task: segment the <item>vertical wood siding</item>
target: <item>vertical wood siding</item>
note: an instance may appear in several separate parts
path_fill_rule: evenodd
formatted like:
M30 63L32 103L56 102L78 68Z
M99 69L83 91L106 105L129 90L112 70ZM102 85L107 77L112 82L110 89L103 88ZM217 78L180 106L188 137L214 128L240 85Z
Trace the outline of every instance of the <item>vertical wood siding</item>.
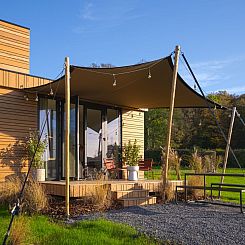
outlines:
M27 170L26 161L24 158L25 152L22 145L26 138L29 134L30 130L37 130L37 102L35 102L34 96L30 96L28 101L25 100L23 96L23 92L19 90L14 90L7 88L0 88L0 181L4 181L7 176L25 171Z
M0 68L0 86L8 87L13 88L20 88L20 89L38 86L46 84L52 82L52 80L47 79L39 77L28 75L16 72L7 71Z
M124 111L126 110L122 111L122 144L128 143L129 139L133 143L136 138L137 142L140 146L140 154L144 159L144 112L136 111Z

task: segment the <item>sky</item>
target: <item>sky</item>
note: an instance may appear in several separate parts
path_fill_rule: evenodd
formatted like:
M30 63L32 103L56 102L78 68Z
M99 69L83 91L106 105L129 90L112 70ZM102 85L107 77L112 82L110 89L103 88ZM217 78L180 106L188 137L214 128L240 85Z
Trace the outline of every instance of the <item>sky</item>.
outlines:
M1 0L0 18L5 20L31 28L31 74L53 79L59 74L63 67L65 57L69 55L71 64L81 66L89 66L93 63L109 63L115 66L120 66L138 63L142 60L149 61L168 56L174 49L176 45L180 45L204 91L208 93L225 90L233 94L240 94L245 93L245 79L243 75L245 68L245 0L187 0L183 1L179 0L172 1L160 0L100 0L95 1L71 0L44 0L40 1L22 0ZM180 60L180 73L191 87L193 85L193 81Z

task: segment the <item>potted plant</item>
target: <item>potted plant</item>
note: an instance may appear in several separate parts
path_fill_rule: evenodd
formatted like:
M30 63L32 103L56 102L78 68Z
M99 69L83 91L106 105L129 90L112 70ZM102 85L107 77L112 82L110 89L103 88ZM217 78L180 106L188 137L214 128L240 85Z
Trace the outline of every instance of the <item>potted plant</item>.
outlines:
M140 146L138 144L137 146L137 141L136 138L133 144L132 144L130 140L129 140L127 144L125 144L123 148L123 152L122 159L125 165L127 165L128 179L129 180L134 180L132 181L138 180L138 173L139 169L138 162L140 158L139 154L140 150Z
M32 131L34 132L30 132L30 134L26 142L26 148L28 156L28 160L30 160L30 162L33 158L32 168L33 166L32 172L32 176L38 181L45 181L45 169L44 164L43 155L46 149L47 145L47 138L41 139L39 142L39 135L38 131Z

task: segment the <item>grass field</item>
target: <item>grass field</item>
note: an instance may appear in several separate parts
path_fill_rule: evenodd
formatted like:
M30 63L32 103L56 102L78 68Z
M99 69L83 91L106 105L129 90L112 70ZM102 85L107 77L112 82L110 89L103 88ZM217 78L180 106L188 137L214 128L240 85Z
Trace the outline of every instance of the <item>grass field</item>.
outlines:
M229 192L222 192L222 200L228 202L234 202L238 203L239 201L239 193ZM245 178L243 177L225 177L224 182L224 183L241 184L245 185ZM221 178L221 177L206 176L206 180L207 186L210 186L212 182L213 183L219 183ZM236 173L234 174L240 173L244 173L245 175L245 170L243 170L236 168L228 168L225 173ZM156 166L153 171L154 171L154 179L160 179L161 175L161 171L160 166ZM184 178L185 173L189 173L194 172L191 170L186 168L182 168L181 171L181 176L183 180ZM172 181L176 179L176 175L174 171L170 169L169 177ZM152 175L150 173L149 175L149 179L152 179ZM218 172L221 173L223 169L219 169ZM147 173L145 173L145 177L147 178ZM217 195L217 192L214 192L214 195ZM244 201L245 199L245 194L244 196ZM207 193L209 193L208 190Z
M62 223L53 222L44 216L35 216L29 217L25 216L20 218L16 217L15 221L21 220L22 230L16 232L21 232L26 231L25 239L23 243L18 242L14 244L50 244L54 245L57 244L61 245L70 244L76 245L77 244L111 244L115 245L124 244L160 244L151 239L139 234L136 230L131 227L101 219L93 221L81 221L71 225L66 225ZM4 207L0 207L0 244L2 244L2 240L6 231L10 218L10 216Z

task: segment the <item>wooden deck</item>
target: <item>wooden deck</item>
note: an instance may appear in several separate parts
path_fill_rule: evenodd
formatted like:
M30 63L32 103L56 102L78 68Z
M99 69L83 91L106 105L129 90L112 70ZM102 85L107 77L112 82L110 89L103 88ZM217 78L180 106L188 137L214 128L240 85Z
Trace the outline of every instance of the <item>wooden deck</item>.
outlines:
M120 191L124 191L132 189L135 189L135 187L138 187L142 189L149 190L149 192L159 192L160 188L161 182L160 180L140 180L136 181L118 180L99 181L93 180L95 181L71 181L70 184L70 197L74 197L76 198L90 195L96 188L97 187L102 185L104 186L108 186L112 192ZM65 181L44 181L46 182L42 182L47 194L59 196L65 196Z

